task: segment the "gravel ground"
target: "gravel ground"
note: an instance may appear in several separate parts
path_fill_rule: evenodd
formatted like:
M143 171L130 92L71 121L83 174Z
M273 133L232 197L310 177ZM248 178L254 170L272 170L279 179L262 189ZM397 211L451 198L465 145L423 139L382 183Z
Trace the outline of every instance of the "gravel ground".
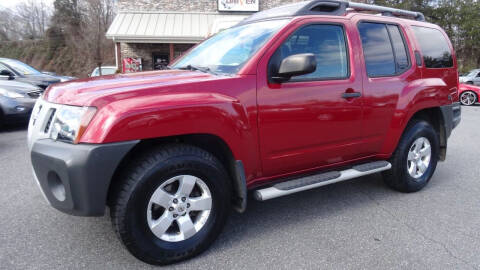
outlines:
M383 183L380 175L374 175L264 202L249 201L249 208L245 214L232 214L225 229L219 238L209 250L196 258L168 267L174 269L450 269L480 269L480 214L480 168L478 158L480 151L480 106L464 107L462 121L450 138L447 161L439 164L430 184L420 192L412 194L401 194L388 189ZM124 249L112 230L108 215L98 218L72 217L56 211L45 202L32 177L26 143L26 130L22 127L8 127L0 132L0 269L144 269L155 268L137 260Z

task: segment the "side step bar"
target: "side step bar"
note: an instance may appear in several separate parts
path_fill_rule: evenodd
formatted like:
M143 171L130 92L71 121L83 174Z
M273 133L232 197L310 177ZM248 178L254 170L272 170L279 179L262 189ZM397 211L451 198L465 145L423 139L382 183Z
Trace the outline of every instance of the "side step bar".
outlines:
M267 188L257 190L254 192L254 196L258 201L263 201L299 192L335 183L383 171L388 170L392 167L390 163L386 161L377 161L354 166L349 169L341 171L332 171L315 175L305 177L283 182Z

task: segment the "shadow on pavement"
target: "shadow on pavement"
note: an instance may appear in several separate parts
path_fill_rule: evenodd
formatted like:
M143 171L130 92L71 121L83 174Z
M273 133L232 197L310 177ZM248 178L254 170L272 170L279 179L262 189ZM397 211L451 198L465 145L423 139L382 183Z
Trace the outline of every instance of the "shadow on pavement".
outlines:
M25 132L28 128L28 123L23 123L19 124L4 124L4 125L0 127L0 134L3 133L9 132L13 132L25 130Z

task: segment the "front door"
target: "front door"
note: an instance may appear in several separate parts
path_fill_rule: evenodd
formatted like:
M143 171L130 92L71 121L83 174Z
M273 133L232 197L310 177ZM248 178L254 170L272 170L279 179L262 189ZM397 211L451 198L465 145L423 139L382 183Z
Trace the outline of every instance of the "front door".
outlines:
M360 67L354 64L355 55L352 51L347 38L345 21L339 19L338 23L324 23L313 21L296 26L294 31L286 32L282 42L261 60L269 63L259 64L258 81L258 97L260 149L264 176L273 176L291 172L318 168L359 158L362 140L362 79L358 70ZM289 56L304 53L312 53L316 56L317 67L315 72L303 76L292 77L290 81L279 83L269 79L278 67L282 60ZM262 71L265 65L268 71Z

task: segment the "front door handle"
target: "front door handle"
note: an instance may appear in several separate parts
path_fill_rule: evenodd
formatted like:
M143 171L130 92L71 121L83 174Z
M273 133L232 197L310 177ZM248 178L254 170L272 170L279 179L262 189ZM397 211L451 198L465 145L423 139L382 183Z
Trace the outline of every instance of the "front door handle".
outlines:
M347 99L353 98L357 98L361 97L362 94L359 92L346 92L342 94L342 98Z

